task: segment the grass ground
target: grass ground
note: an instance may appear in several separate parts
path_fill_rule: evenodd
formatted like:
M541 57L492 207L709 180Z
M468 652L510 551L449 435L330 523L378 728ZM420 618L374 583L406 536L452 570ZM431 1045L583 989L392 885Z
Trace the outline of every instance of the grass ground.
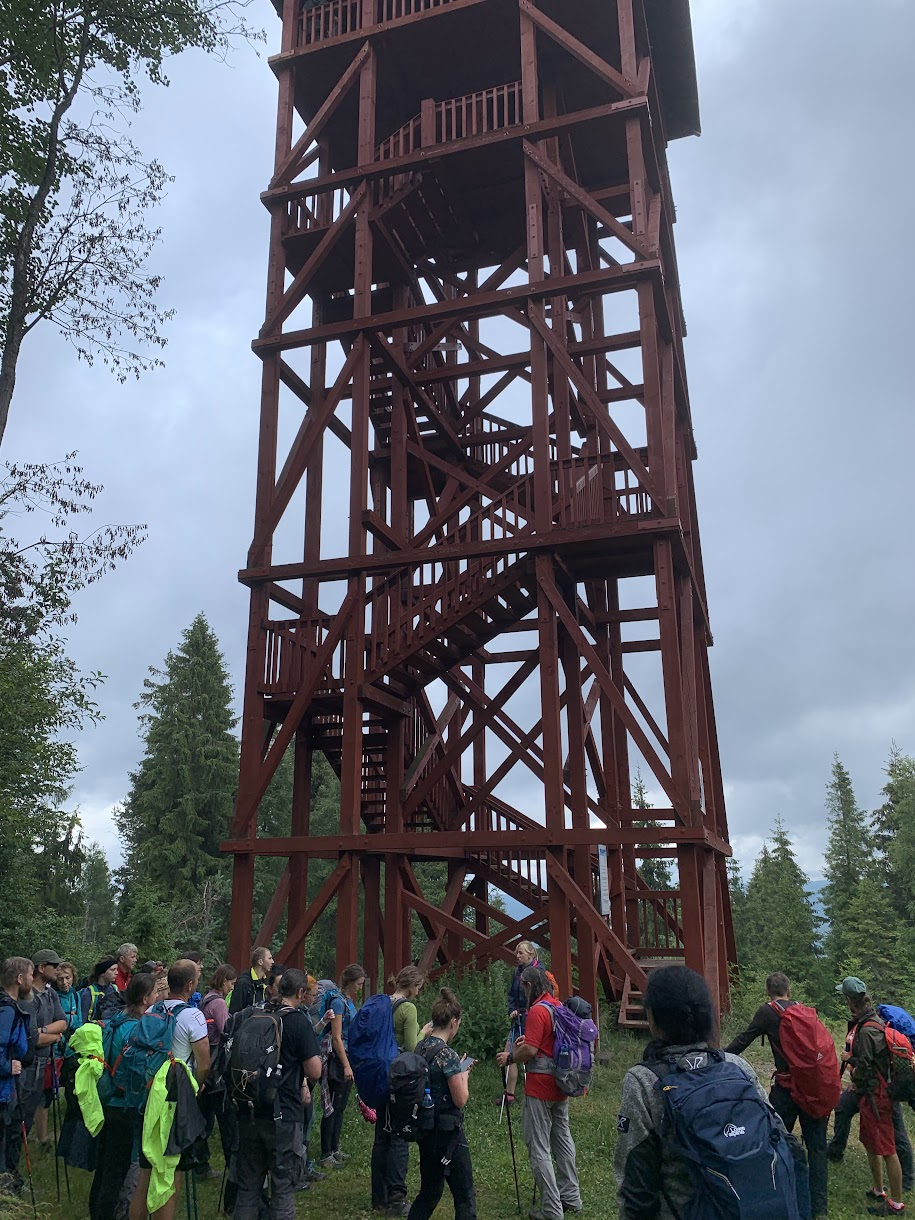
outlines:
M576 1144L586 1218L608 1220L617 1216L612 1165L619 1094L624 1071L641 1057L642 1040L614 1033L604 1044L611 1052L611 1064L601 1068L589 1097L572 1100L572 1129ZM517 1213L507 1125L498 1123L499 1109L490 1103L501 1087L496 1065L481 1063L473 1070L467 1127L475 1174L479 1220L511 1220ZM353 1159L298 1199L297 1215L332 1220L370 1220L368 1170L372 1130L360 1117L356 1105L348 1106L343 1145ZM866 1160L854 1133L843 1164L830 1167L830 1215L833 1220L850 1220L867 1214L863 1192L870 1183ZM88 1216L87 1201L90 1175L70 1169L72 1201L57 1205L53 1157L40 1151L33 1161L38 1216L43 1220L83 1220ZM531 1203L532 1181L520 1135L520 1114L515 1110L515 1140L524 1217ZM198 1220L217 1220L218 1181L198 1185ZM747 1055L764 1082L771 1073L771 1054L756 1044ZM0 1216L5 1220L24 1220L33 1214L27 1198L19 1207L0 1201ZM418 1183L417 1156L412 1153L409 1186L412 1193ZM454 1213L448 1193L436 1213L444 1219ZM182 1201L175 1220L181 1220L188 1215ZM906 1112L911 1131L915 1130L911 1112ZM214 1156L214 1166L223 1167Z

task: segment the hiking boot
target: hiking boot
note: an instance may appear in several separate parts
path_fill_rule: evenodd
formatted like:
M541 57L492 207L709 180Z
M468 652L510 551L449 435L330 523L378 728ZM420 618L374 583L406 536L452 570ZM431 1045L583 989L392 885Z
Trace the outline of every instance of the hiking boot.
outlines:
M884 1190L878 1192L871 1187L864 1192L866 1199L880 1201L886 1199L886 1191Z
M884 1197L881 1203L866 1208L869 1214L881 1216L892 1216L903 1215L907 1212L904 1204L891 1204L889 1200Z
M344 1164L349 1158L348 1154L346 1154L339 1150L337 1150L331 1155L335 1165L340 1166Z
M307 1191L311 1189L311 1182L306 1179L302 1179L295 1187L296 1194Z
M315 1182L326 1180L329 1175L320 1171L314 1163L310 1162L306 1169L307 1176L310 1181Z
M372 1209L377 1211L378 1215L385 1217L402 1217L408 1214L409 1210L409 1205L404 1201L390 1203L378 1209Z
M332 1169L338 1167L339 1163L333 1154L320 1159L318 1163L322 1169Z

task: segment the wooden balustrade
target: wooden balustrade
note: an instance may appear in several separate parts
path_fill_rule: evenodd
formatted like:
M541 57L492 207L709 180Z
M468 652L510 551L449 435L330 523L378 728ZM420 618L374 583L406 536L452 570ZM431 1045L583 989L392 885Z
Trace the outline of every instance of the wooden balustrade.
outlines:
M644 956L677 957L682 956L684 949L682 921L682 902L678 890L653 891L649 894L640 894L635 899L638 927L638 950ZM630 928L630 936L634 930Z
M301 621L271 621L266 624L266 648L263 693L275 697L290 697L304 684L310 667L326 637L331 620L325 616L317 620ZM333 685L342 684L345 642L341 642L332 658L330 680Z
M308 0L300 0L294 43L295 48L310 46L382 25L387 25L432 10L444 7L453 0L330 0L316 4Z

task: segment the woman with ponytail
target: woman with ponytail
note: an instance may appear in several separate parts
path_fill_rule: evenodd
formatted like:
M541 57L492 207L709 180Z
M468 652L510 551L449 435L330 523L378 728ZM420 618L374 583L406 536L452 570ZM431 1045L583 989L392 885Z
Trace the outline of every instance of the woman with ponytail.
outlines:
M450 1044L461 1026L462 1008L453 992L443 987L432 1009L431 1020L424 1028L415 1052L425 1058L429 1066L430 1090L435 1109L433 1129L422 1132L419 1139L421 1186L409 1212L408 1220L429 1220L442 1197L446 1177L453 1199L455 1220L476 1220L476 1208L471 1159L463 1123L463 1112L469 1097L468 1075L473 1061L461 1060Z
M407 1213L406 1197L407 1189L406 1179L409 1161L409 1144L394 1134L387 1105L378 1111L371 1160L371 1189L373 1210L387 1216L401 1216ZM391 999L395 1038L399 1051L414 1051L419 1038L418 1018L415 1002L425 983L425 976L419 968L411 964L389 979L387 984L393 987Z

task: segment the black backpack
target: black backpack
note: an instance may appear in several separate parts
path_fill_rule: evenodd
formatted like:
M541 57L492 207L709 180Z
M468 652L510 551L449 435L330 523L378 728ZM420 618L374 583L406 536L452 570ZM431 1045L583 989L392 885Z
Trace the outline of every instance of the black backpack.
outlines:
M408 1141L417 1141L421 1132L433 1129L435 1125L435 1109L423 1109L422 1104L426 1091L431 1089L431 1078L427 1057L415 1052L402 1052L393 1059L389 1071L389 1085L388 1114L391 1133L398 1138Z
M243 1022L256 1010L254 1006L249 1006L229 1015L216 1048L212 1050L211 1066L206 1079L206 1088L208 1093L225 1092L230 1086L231 1058L235 1038Z
M228 1080L232 1100L258 1108L271 1108L276 1100L282 1069L281 1058L282 1036L281 1012L253 1009L231 1034Z

